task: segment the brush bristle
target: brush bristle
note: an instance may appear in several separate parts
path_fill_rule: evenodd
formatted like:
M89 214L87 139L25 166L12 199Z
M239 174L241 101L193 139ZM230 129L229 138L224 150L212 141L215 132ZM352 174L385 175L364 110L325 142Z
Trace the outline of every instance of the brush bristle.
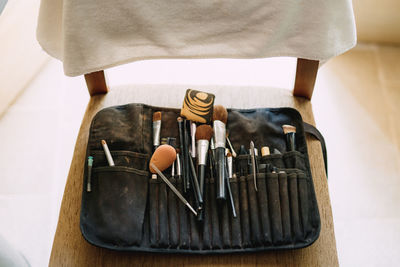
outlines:
M296 133L296 127L291 125L283 125L282 127L285 134L293 132Z
M232 155L229 151L227 154L227 157L232 157Z
M162 114L159 110L158 112L153 113L153 121L157 121L161 120Z
M215 105L213 111L213 121L214 121L218 120L223 122L225 124L227 123L228 115L228 113L225 107L221 105Z
M195 139L198 140L206 140L210 141L211 138L213 134L213 130L211 126L203 124L198 127L197 128L195 135Z

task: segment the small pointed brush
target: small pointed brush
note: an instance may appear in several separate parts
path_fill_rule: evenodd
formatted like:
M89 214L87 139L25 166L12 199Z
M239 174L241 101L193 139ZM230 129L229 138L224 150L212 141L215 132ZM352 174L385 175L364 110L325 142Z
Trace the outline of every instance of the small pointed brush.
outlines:
M226 137L226 139L231 151L231 153L234 159L235 158L236 158L237 155L231 143L229 138L229 134L227 132Z
M160 143L161 125L161 119L162 115L160 111L153 113L153 141L154 151L159 145L160 147Z

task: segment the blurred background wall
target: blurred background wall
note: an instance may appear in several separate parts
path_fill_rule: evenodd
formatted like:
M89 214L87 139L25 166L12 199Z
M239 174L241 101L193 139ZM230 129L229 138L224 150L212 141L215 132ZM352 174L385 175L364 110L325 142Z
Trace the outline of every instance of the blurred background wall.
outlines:
M23 90L36 75L48 60L47 55L42 52L35 38L35 30L40 0L34 0L24 1L20 0L13 0L8 2L3 12L0 16L0 36L7 36L7 39L0 42L0 82L0 117ZM380 43L400 45L400 0L353 0L353 4L357 27L358 37L358 42ZM27 62L26 58L30 58Z
M31 0L27 1L19 0L10 0L6 5L0 17L0 103L0 117L4 114L5 110L9 107L40 70L49 59L49 58L41 49L36 39L36 26L40 0Z
M400 0L353 0L353 5L356 21L358 42L367 42L391 44L400 44Z

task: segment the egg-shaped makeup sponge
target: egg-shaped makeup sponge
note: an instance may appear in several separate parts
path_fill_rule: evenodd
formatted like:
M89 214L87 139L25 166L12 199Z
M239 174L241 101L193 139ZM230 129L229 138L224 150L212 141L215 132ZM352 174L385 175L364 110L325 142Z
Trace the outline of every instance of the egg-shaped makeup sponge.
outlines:
M158 147L154 152L149 164L149 168L152 174L157 172L152 168L151 164L153 163L160 171L163 171L172 165L176 158L176 151L174 147L165 144Z

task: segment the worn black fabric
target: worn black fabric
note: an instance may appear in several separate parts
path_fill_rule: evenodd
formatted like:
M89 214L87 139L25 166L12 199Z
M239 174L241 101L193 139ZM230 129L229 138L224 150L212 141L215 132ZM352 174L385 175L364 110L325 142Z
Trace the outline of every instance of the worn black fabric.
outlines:
M169 238L169 243L172 248L176 248L179 244L179 221L177 203L178 199L176 195L170 190L167 189L168 197L168 216L169 234L170 240ZM171 182L176 188L176 180L175 178L171 178Z
M292 233L291 228L290 211L289 196L288 191L287 174L283 171L278 174L279 191L280 203L281 210L282 228L282 233L283 241L286 243L291 242L291 237Z
M230 180L234 202L236 214L237 215L236 217L230 216L231 223L231 227L232 235L231 233L232 241L232 247L235 248L240 248L242 244L242 238L241 223L240 219L241 215L240 211L239 192L239 187L238 180L239 179L235 178L230 179Z
M268 200L270 213L271 223L271 229L273 241L274 244L282 244L283 242L282 218L281 211L281 205L280 201L279 192L278 173L268 173L267 176L267 183L266 181L267 188Z
M190 242L190 233L189 222L188 218L189 214L186 211L186 206L180 201L178 201L179 222L179 232L180 240L179 247L183 249L189 248ZM184 183L183 182L181 178L180 177L177 182L178 187L176 188L180 189L180 192L183 192Z
M234 172L237 177L230 180L237 216L233 218L229 202L217 203L215 181L208 166L205 179L203 221L199 222L188 209L173 193L160 178L152 179L148 167L153 148L152 141L152 116L155 111L162 111L161 137L175 137L179 148L179 139L177 123L178 109L154 107L140 104L130 104L103 109L94 117L90 130L87 151L87 156L93 156L92 183L92 192L85 191L88 178L87 161L84 176L80 227L83 235L87 241L94 245L115 250L182 253L228 253L300 248L310 245L318 238L320 230L320 220L309 162L302 118L296 110L289 108L272 108L245 110L232 109L228 110L227 130L232 144L237 152L242 144L248 150L250 141L254 142L260 152L261 146L269 146L272 154L275 149L278 153L256 158L260 167L257 176L257 190L255 190L250 159L249 155L241 155L234 159ZM296 126L296 151L287 151L285 139L281 125L288 124ZM107 143L115 163L114 167L109 167L101 143L103 138ZM171 178L169 169L165 174L181 193L183 191L182 178ZM185 194L188 200L193 203L193 196Z
M258 212L260 216L263 244L266 245L270 245L272 242L269 211L269 206L267 190L266 183L266 177L265 173L259 173L257 179L257 185L259 192L257 193L258 203L258 208L259 208Z

